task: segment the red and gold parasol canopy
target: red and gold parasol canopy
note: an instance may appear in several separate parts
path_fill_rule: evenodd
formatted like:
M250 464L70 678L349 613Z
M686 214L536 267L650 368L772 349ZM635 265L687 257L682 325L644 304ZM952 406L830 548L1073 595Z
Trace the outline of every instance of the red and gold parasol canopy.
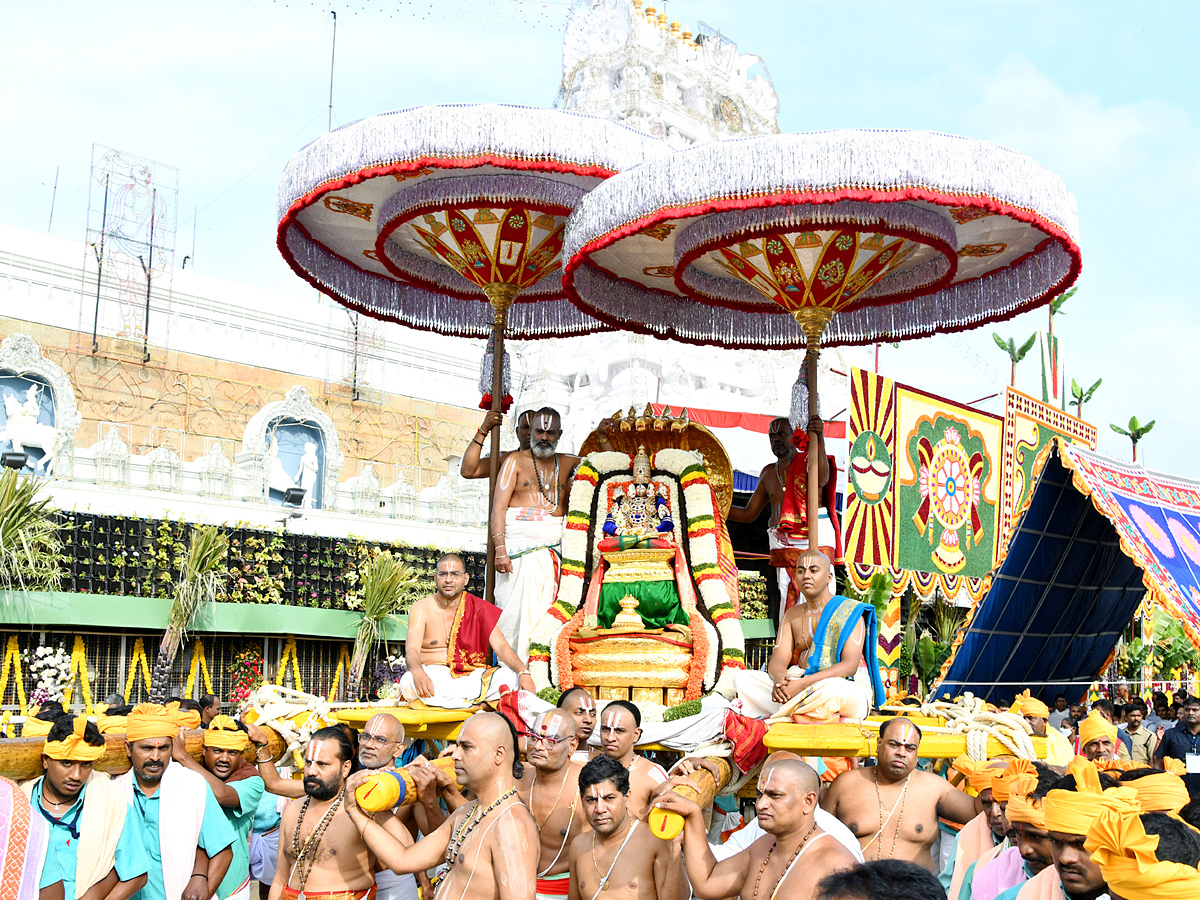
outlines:
M807 346L808 340L796 317L823 325L826 346L898 340L963 329L1018 314L1054 297L1076 280L1080 267L1075 202L1060 179L1027 157L991 143L927 132L836 131L823 133L776 135L700 146L633 169L597 187L579 203L568 226L564 282L579 308L616 327L696 343L734 347L789 348Z
M280 178L278 246L288 264L303 278L344 305L376 317L455 336L484 337L493 332L493 312L485 295L497 284L513 304L507 315L506 336L523 339L588 333L605 327L566 302L561 283L561 248L565 220L585 191L623 168L671 152L664 144L616 123L561 111L494 105L448 105L404 110L364 119L322 136L295 155Z

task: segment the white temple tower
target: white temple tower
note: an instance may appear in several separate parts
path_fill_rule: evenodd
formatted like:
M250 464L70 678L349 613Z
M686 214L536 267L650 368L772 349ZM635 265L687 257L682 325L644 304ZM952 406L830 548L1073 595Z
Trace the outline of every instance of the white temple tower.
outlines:
M667 141L675 150L710 141L778 132L777 118L778 100L765 64L759 56L740 53L735 43L702 22L694 35L642 0L576 0L567 21L563 47L563 75L555 107L614 120Z

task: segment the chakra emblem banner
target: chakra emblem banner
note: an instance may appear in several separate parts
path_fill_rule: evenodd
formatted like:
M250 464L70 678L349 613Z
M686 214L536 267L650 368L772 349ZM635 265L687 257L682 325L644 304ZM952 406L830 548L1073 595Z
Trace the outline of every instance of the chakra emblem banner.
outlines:
M1003 419L861 370L852 370L851 382L846 555L856 563L946 576L985 577L995 565Z

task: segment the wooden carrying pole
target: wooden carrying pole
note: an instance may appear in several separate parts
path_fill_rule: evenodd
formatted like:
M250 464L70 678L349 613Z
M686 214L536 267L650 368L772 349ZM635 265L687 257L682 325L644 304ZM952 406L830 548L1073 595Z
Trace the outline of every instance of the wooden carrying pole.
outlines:
M490 411L497 412L502 411L503 389L504 341L507 311L517 295L517 286L507 283L498 282L485 285L483 290L494 310L493 333L493 367ZM500 426L492 428L490 435L488 529L485 583L485 601L494 604L496 546L491 526L494 509L499 467L500 443Z
M41 756L45 737L0 739L0 775L18 781L39 777L43 772ZM130 770L130 761L126 751L126 737L124 733L110 733L105 735L106 745L105 755L95 763L95 770L115 776ZM203 762L203 730L196 729L182 732L188 754L199 762ZM285 755L286 743L274 730L266 726L258 726L268 741L268 747L273 761L277 761ZM256 748L251 744L244 755L249 762L254 763Z
M699 792L685 785L677 785L670 789L680 795L695 801L703 810L711 805L716 794L730 783L733 770L728 760L712 757L709 761L716 763L722 774L720 778L715 778L707 768L699 767L688 776L699 788ZM664 840L672 840L683 830L684 820L680 814L653 807L646 818L652 834Z

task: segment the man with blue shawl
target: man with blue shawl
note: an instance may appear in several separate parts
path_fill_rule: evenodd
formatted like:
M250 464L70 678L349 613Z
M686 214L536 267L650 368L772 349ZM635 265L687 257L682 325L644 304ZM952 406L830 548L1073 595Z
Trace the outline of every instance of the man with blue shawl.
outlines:
M807 550L798 559L795 576L803 600L787 611L780 625L778 639L765 673L749 670L738 673L737 688L743 714L757 718L786 719L799 715L812 722L827 722L847 718L864 718L873 706L883 705L885 694L875 655L878 637L875 608L833 593L833 572L828 556L817 550Z

